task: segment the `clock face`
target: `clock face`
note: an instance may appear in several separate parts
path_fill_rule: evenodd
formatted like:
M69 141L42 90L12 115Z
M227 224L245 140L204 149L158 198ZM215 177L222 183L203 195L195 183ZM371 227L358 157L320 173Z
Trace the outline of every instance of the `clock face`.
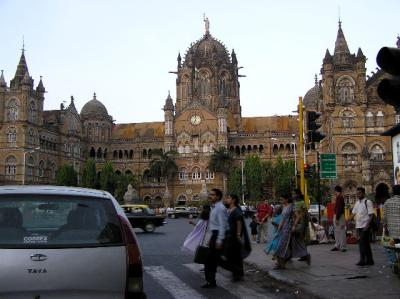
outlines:
M199 125L201 122L201 117L198 115L193 115L190 120L193 125Z

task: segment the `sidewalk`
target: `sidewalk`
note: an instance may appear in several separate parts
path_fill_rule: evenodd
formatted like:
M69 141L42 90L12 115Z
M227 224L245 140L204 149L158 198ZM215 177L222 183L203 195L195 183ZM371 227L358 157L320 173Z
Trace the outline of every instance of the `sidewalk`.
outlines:
M313 245L308 247L312 257L311 266L307 266L305 262L299 262L295 258L293 262L287 263L287 270L272 270L274 263L271 259L271 255L266 255L263 250L265 244L253 244L253 250L251 254L245 261L247 263L265 272L274 279L296 286L300 286L306 291L318 297L325 298L377 298L381 299L386 298L400 298L400 280L388 267L385 253L378 241L376 244L372 244L375 265L368 267L358 267L354 264L359 260L358 245L348 245L348 249L346 253L338 252L331 252L332 245Z

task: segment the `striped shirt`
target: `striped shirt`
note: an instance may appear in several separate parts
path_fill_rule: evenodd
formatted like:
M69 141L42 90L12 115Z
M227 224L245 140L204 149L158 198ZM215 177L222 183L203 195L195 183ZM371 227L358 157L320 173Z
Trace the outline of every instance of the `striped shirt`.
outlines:
M395 239L400 239L400 196L398 195L394 195L394 196L390 198L384 203L383 210L384 215L383 216L383 223L387 225L387 228L389 232L389 236Z

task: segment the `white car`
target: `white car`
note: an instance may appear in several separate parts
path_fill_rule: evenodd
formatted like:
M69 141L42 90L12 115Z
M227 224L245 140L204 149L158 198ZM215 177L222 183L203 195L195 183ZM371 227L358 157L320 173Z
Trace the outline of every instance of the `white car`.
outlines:
M311 204L309 207L308 212L311 216L318 216L318 204ZM326 207L322 205L320 205L320 210L322 215L323 214L325 209L326 209Z
M143 275L141 253L135 234L124 212L117 202L108 192L79 188L47 186L1 186L0 194L0 298L72 298L146 298L143 289Z

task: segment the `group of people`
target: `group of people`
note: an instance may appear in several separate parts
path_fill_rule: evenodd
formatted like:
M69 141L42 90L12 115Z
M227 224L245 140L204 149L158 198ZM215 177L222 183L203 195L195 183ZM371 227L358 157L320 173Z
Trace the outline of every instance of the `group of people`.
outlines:
M240 281L244 278L243 259L249 255L251 251L250 241L245 224L243 213L240 205L238 196L234 194L229 194L223 201L223 195L221 190L215 188L211 190L209 196L210 206L204 206L201 213L200 218L195 228L187 237L183 245L183 249L194 254L199 246L206 245L208 250L203 269L206 282L202 287L205 288L216 288L216 274L218 266L232 272L232 281Z

